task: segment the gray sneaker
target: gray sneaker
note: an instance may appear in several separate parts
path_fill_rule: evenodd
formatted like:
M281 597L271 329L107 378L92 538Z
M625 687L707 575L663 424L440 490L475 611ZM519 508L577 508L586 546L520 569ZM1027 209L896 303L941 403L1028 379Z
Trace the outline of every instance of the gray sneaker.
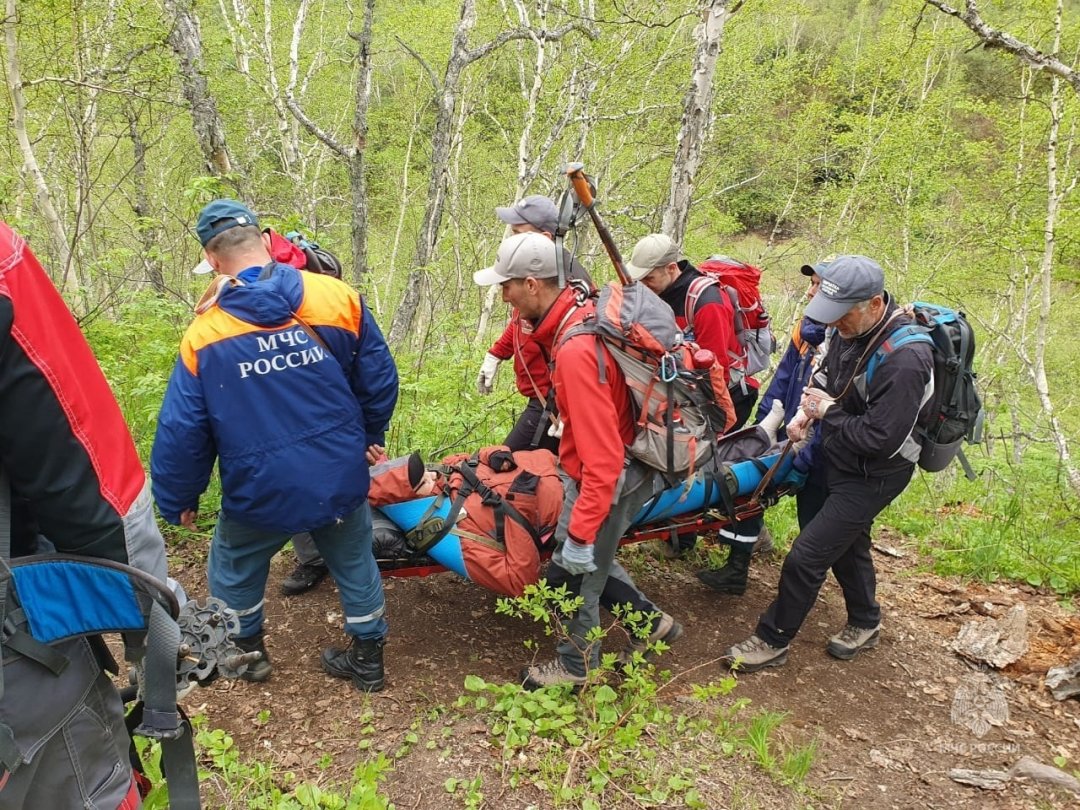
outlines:
M878 645L880 636L880 624L872 628L862 628L847 624L841 632L830 639L827 648L827 652L838 659L847 660L854 658L861 651L874 648Z
M661 613L656 629L645 639L635 635L631 635L630 641L618 654L618 662L619 666L625 666L633 661L635 653L641 653L648 659L652 657L649 650L649 646L661 641L669 645L679 638L683 632L683 626L666 613Z
M524 688L530 692L544 687L562 684L572 684L576 689L586 684L587 680L585 676L574 675L564 665L560 658L527 667L522 671L520 677Z
M729 648L724 655L730 668L743 673L752 673L768 667L777 667L786 663L788 652L788 646L774 647L756 635L752 635L748 639Z

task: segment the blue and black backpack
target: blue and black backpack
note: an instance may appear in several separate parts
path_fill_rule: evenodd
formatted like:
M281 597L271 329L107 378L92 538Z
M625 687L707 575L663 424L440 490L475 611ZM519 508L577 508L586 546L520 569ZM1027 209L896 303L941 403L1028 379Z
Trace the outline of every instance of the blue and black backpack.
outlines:
M932 345L934 360L934 393L921 411L915 434L922 448L918 464L922 469L932 472L942 471L954 458L958 458L968 478L974 479L975 475L962 450L962 442L977 443L981 441L985 413L976 385L976 374L973 369L975 346L974 333L963 312L935 304L915 302L913 306L915 323L900 327L891 333L868 361L865 378L867 386L877 367L897 348L910 342L925 342Z

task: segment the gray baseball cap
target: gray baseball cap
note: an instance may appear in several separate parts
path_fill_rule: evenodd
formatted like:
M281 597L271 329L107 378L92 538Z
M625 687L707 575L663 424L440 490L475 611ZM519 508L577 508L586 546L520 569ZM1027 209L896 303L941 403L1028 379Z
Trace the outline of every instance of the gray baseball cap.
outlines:
M632 252L629 262L626 267L628 273L633 280L640 280L656 268L678 261L682 255L677 243L668 236L664 234L657 233L648 235L637 242Z
M856 255L842 255L827 263L823 262L814 269L822 279L820 289L804 310L804 317L829 325L839 320L857 303L868 300L884 292L884 273L879 264L870 258Z
M800 272L805 276L809 277L815 274L821 276L823 271L833 263L838 258L836 254L831 254L813 265L805 264L800 268Z
M536 278L555 277L558 273L556 259L556 248L554 242L545 235L537 233L512 234L499 245L494 265L474 273L473 277L476 284L482 286L501 284L513 278L523 279L531 276Z
M499 219L508 225L516 225L527 224L554 235L557 229L559 213L555 203L547 197L542 195L530 195L519 200L509 207L498 207L494 210Z

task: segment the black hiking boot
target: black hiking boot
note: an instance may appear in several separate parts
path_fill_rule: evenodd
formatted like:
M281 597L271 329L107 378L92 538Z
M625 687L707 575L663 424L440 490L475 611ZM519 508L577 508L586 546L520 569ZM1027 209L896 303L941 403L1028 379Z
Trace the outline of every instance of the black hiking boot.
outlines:
M752 545L743 543L732 543L727 561L721 569L704 569L696 573L697 578L708 587L720 593L735 595L742 595L746 589L750 562L752 554Z
M292 572L282 581L280 589L282 593L287 596L297 595L313 588L327 576L329 572L328 568L325 564L319 563L310 564L298 563Z
M381 691L384 687L383 638L362 639L354 638L350 647L345 649L331 648L324 650L321 657L323 670L333 677L351 680L356 689L365 692Z
M272 666L265 646L263 633L260 632L252 636L234 638L234 642L244 653L255 652L260 652L262 657L257 661L248 664L246 670L239 676L242 680L259 683L267 681L272 673Z

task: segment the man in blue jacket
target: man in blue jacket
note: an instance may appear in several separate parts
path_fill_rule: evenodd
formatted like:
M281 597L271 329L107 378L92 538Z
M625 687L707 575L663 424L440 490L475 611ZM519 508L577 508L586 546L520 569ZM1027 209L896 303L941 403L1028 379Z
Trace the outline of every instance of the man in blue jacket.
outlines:
M333 676L348 679L363 692L383 688L384 599L378 568L371 551L372 526L367 497L369 479L366 449L381 444L397 399L398 375L385 340L358 293L336 278L308 273L272 261L254 213L237 201L224 199L211 202L200 213L196 227L207 260L217 275L196 307L196 317L181 342L180 355L166 391L151 457L153 493L163 519L191 527L217 457L222 487L222 505L207 561L210 592L238 611L241 627L238 646L263 653L264 660L246 673L247 680L264 681L271 671L262 634L264 594L271 558L294 533L310 531L340 590L350 647L327 649L322 656L323 669Z

